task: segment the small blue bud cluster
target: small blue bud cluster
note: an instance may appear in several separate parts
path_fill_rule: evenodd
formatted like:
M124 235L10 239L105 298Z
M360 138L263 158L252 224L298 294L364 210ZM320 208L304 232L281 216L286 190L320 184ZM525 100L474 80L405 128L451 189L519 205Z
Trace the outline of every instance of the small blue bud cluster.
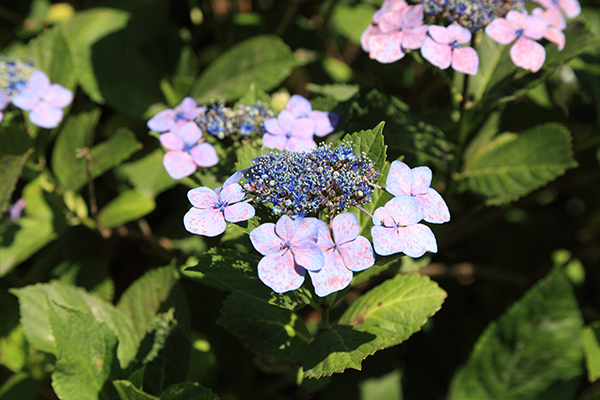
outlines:
M274 113L263 103L259 101L252 105L239 105L234 109L225 106L223 102L216 103L211 105L206 112L199 116L196 122L202 131L207 132L220 139L224 138L231 135L237 135L248 136L255 133L261 136L265 133L264 126L264 120L274 117Z
M253 161L254 165L245 173L247 181L243 188L250 194L256 195L259 202L271 204L274 215L286 214L292 217L303 217L317 214L326 209L340 212L352 206L366 204L372 200L373 186L380 174L366 154L356 155L353 151L351 142L344 142L332 149L330 145L321 144L311 151L298 153L290 152L277 153L273 152L264 154Z
M431 15L448 20L459 24L474 32L483 28L496 18L503 17L512 9L520 11L525 10L525 0L481 0L477 1L459 0L416 0L415 2L423 4L425 14Z
M25 87L30 76L35 69L32 62L24 62L16 60L6 59L2 58L0 61L0 90L4 91L10 98L20 92Z

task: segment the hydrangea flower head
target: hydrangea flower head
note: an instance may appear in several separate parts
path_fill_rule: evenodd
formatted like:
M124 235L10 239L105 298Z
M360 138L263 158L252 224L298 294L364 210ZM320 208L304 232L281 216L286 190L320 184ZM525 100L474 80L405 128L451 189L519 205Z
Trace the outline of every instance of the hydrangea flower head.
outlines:
M207 111L198 116L195 120L201 130L221 139L231 135L236 135L247 136L254 134L261 136L266 132L263 126L265 120L274 117L273 111L264 103L259 101L251 105L239 105L234 109L225 106L223 102L214 103L208 107Z
M4 115L2 111L3 110L8 106L9 102L9 97L7 93L2 90L0 90L0 122L4 121L3 120Z
M0 90L4 91L10 99L11 98L23 89L26 85L31 75L35 70L32 63L12 59L0 58Z
M236 180L239 180L239 175L234 175L225 182L223 186L213 191L209 188L205 187L201 187L193 189L188 192L188 198L193 206L184 216L184 226L189 232L201 235L212 237L216 236L224 232L227 226L226 222L238 222L247 220L251 218L255 215L255 210L250 204L241 201L247 196L245 192Z
M558 50L560 51L565 47L566 39L564 32L563 32L567 25L566 21L562 13L555 7L544 10L540 8L536 8L532 11L532 15L543 19L548 25L544 34L544 38L556 45Z
M570 19L577 17L581 12L581 6L578 0L533 0L537 3L543 6L546 10L553 9L559 10L563 13Z
M422 256L427 251L437 253L437 245L434 234L429 227L418 223L420 220L420 212L416 201L412 196L402 195L393 198L382 207L376 209L373 218L374 225L371 229L374 250L378 254L384 256L402 252L408 256L414 258Z
M214 147L208 143L201 141L202 133L196 124L192 122L188 122L178 129L176 128L174 131L161 134L159 138L163 146L168 150L163 157L163 164L168 174L174 179L181 179L194 173L198 166L203 167L215 166L218 162L218 158Z
M471 32L467 29L457 24L453 24L448 27L433 25L429 27L429 35L425 40L421 48L421 52L424 58L441 69L447 69L451 64L453 69L459 72L471 75L475 75L478 71L479 59L477 53L473 47L461 47L462 44L470 43L471 37Z
M312 110L312 105L307 99L300 95L294 94L296 95L292 95L285 107L285 109L291 112L294 117L299 118L307 118L313 120L315 124L315 136L319 137L323 137L332 132L339 121L339 116L337 113Z
M428 222L435 223L444 223L450 221L450 215L449 210L445 202L439 193L434 189L430 187L432 178L432 171L427 167L416 167L412 169L404 163L400 161L394 161L391 165L386 182L386 190L396 196L401 196L406 195L414 198L418 207L418 220L423 219Z
M355 215L351 213L343 213L336 216L331 223L331 231L325 222L317 220L318 228L318 236L317 245L324 254L324 267L318 271L309 271L316 294L321 297L326 296L333 292L342 290L349 285L353 276L352 271L358 272L373 266L375 261L373 250L370 242L364 237L359 235L360 231L360 226Z
M309 151L316 146L313 136L315 132L315 122L307 118L297 118L289 110L284 110L279 113L278 118L271 118L264 121L264 125L267 132L263 137L263 145L268 148L284 150L295 152Z
M71 91L58 84L52 84L44 72L36 69L31 75L25 87L20 90L12 99L12 103L17 107L23 110L30 111L29 116L29 120L34 124L43 128L51 129L57 127L63 117L63 113L62 109L71 103L73 99L73 95Z
M276 224L270 223L264 223L253 230L250 234L250 240L257 251L264 255L258 265L258 275L262 282L279 294L299 288L304 281L306 270L317 271L324 266L324 255L317 245L318 229L317 220L313 218L300 218L293 220L286 215L282 215Z
M190 97L185 97L180 104L173 109L167 109L158 113L147 122L148 128L154 131L159 132L173 131L181 127L188 122L192 121L207 110L205 107L198 107L196 101Z
M512 10L507 13L506 18L498 18L491 22L485 29L486 34L495 41L501 44L508 44L516 40L510 51L510 56L515 65L522 68L527 69L534 73L540 70L546 58L546 53L544 47L535 41L543 38L548 24L542 19L534 15L530 15L525 11L521 12Z

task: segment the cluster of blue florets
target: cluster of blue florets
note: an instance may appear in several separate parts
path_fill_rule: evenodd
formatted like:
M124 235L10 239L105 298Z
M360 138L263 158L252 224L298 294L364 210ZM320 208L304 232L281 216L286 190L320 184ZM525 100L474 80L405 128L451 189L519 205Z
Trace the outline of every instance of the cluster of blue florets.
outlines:
M23 62L18 60L4 59L0 59L0 90L4 91L10 98L21 91L26 85L35 68L31 62Z
M415 0L415 2L423 4L425 14L431 15L457 23L474 32L483 28L496 18L503 17L512 9L520 11L525 10L525 0L482 0L478 1L458 0Z
M290 152L277 153L273 152L262 155L253 161L254 165L245 173L247 181L244 187L249 194L256 195L258 201L265 204L270 204L275 215L286 214L292 217L304 217L310 215L316 215L326 209L333 213L344 210L352 206L370 203L374 184L381 173L375 169L373 162L364 154L356 155L350 142L344 142L332 149L330 145L322 144L311 151L298 153Z
M273 111L264 103L259 101L252 105L239 105L234 109L225 106L223 102L215 103L210 106L205 113L201 114L195 121L203 132L207 132L216 137L223 140L226 136L235 135L248 136L255 134L262 136L265 132L264 125L264 120L275 117Z

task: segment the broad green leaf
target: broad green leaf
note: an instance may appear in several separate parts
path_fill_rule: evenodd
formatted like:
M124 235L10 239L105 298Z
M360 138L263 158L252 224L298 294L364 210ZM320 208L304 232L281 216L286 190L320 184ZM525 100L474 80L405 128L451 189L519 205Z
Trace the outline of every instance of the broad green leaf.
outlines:
M238 158L235 167L237 171L252 167L255 164L251 161L262 155L270 152L277 151L263 146L259 147L254 146L244 142L242 144L237 152L237 156Z
M331 97L340 102L346 101L358 94L359 90L360 89L358 85L346 84L317 85L313 83L309 83L306 85L306 89L313 93L319 94L323 96Z
M17 325L11 332L4 336L0 337L0 364L3 365L10 370L14 372L20 372L25 367L29 351L29 347L24 335L22 325ZM0 399L2 399L1 394Z
M249 105L254 105L259 101L264 103L270 106L271 98L265 91L257 89L256 84L251 84L249 87L247 92L240 98L236 104Z
M532 288L504 314L495 322L491 323L479 338L465 366L455 374L452 380L449 399L512 399L517 400L534 399L555 383L567 381L580 375L583 355L577 339L581 337L583 321L571 286L560 270L558 267Z
M533 128L520 134L508 133L500 134L486 145L481 147L467 159L462 172L454 176L455 179L466 180L470 190L485 197L487 205L499 205L506 204L523 196L564 174L565 170L576 167L577 163L571 156L571 135L565 127L558 124L548 123Z
M589 382L594 382L600 378L600 322L596 322L588 326L585 327L582 332L582 342L586 363L588 378Z
M367 4L360 4L354 7L341 4L335 7L333 15L333 22L340 34L354 42L355 44L360 45L360 39L363 32L372 21L372 16L376 9Z
M114 380L113 384L121 400L159 400L159 398L146 393L134 386L132 382L125 380Z
M247 92L251 84L255 84L257 89L265 91L271 90L283 81L300 62L296 59L288 46L278 37L271 35L259 35L246 40L236 45L224 53L211 64L202 74L191 90L191 95L201 104L207 103L212 99L223 99L227 101L237 99Z
M340 319L341 324L381 328L391 331L398 335L393 342L388 343L389 346L401 343L407 339L414 333L420 330L421 326L439 309L447 295L438 285L427 277L415 274L399 275L372 289L361 297L346 310Z
M289 362L297 362L312 338L303 322L295 312L270 305L265 302L237 292L233 292L226 298L217 323L239 339L248 349L263 357L272 357Z
M198 266L185 269L184 275L197 280L207 285L227 290L234 290L246 295L279 307L293 310L301 308L310 303L310 299L303 289L284 294L275 293L258 279L257 266L261 257L253 253L247 254L224 248L213 248L200 256Z
M173 385L165 390L161 396L161 400L219 400L219 397L210 390L195 382L185 382Z
M102 227L110 229L138 219L148 214L154 210L156 206L154 199L143 192L134 189L130 189L121 193L114 199L102 208L98 214L98 220Z
M398 254L397 257L391 256L376 258L375 265L359 273L355 274L351 282L350 286L355 286L366 281L372 277L378 276L384 273L390 276L399 272L402 273L409 273L418 272L423 267L429 264L431 261L430 257L423 257L416 259Z
M119 342L117 354L121 367L125 368L135 356L138 348L138 342L135 338L130 321L117 309L111 304L74 286L61 283L56 281L50 284L38 284L18 289L12 289L11 292L18 297L21 311L21 321L28 341L39 350L57 355L57 339L52 330L50 316L49 303L68 308L78 312L89 315L112 331L118 337Z
M360 400L371 400L375 399L380 400L403 400L401 379L403 378L401 369L397 369L381 377L365 379L359 383L360 393Z
M386 151L387 147L384 140L383 133L383 129L385 122L381 121L376 127L371 130L361 131L345 136L343 140L349 140L352 142L354 151L357 154L361 154L364 152L373 162L375 166L375 169L380 170L382 169L386 160Z
M509 50L511 45L502 45L494 41L487 35L481 34L481 41L476 48L480 59L478 73L470 78L469 85L470 92L473 94L475 102L480 100L486 92L500 81L518 68L512 62L509 57Z
M41 389L37 380L30 376L30 374L26 372L23 372L11 375L4 381L0 387L0 399L5 400L34 400L39 398Z
M62 128L57 136L52 155L52 170L61 186L69 184L73 176L82 175L86 174L85 167L86 169L85 161L77 156L79 148L89 148L93 142L93 138L96 126L100 117L100 108L93 108L76 114L72 114L68 116Z
M27 160L33 151L33 149L31 149L20 156L6 155L0 157L0 214L4 213L10 202L12 193L21 174L23 168Z
M10 124L5 121L0 125L0 156L7 155L12 155L17 156L26 153L29 149L34 148L34 143L30 136L25 131L23 127Z
M52 374L52 385L59 398L66 400L94 400L100 398L111 398L111 390L105 387L113 369L116 358L117 337L114 332L103 323L95 319L92 315L59 305L50 300L46 300L50 331L55 340L56 367Z
M178 181L170 177L167 173L163 165L162 160L165 153L161 148L158 148L144 157L121 165L116 168L117 173L127 178L132 185L137 189L154 198L159 194L168 189L176 185Z
M139 340L143 339L160 309L169 298L173 289L179 280L179 274L175 268L171 266L167 266L151 270L138 279L128 287L121 297L117 305L117 309L127 316L132 323L133 330L136 337Z
M334 373L340 373L349 368L360 370L362 362L366 357L389 346L397 340L398 335L388 330L371 326L360 326L336 325L332 329L321 332L307 348L301 361L304 368L304 376L308 378L319 378L332 375Z

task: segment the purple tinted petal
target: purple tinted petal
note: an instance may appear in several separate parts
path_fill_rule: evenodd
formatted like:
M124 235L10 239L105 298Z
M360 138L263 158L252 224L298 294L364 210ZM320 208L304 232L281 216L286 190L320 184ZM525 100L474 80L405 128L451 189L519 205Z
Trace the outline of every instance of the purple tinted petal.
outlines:
M199 109L198 109L196 101L190 97L185 97L180 104L175 107L175 112L182 114L184 118L188 120L192 120L197 117Z
M571 19L577 17L581 12L581 8L580 4L578 0L558 0L559 5L565 13L567 17Z
M442 196L433 188L429 188L426 194L421 196L416 196L415 199L419 207L422 211L424 220L431 223L444 223L450 221L450 212Z
M386 187L392 182L396 182L400 185L401 193L391 193L397 196L404 194L409 195L412 193L412 189L414 182L414 178L410 167L404 163L400 161L393 161L390 168L386 181Z
M165 148L169 150L178 151L183 150L185 144L179 135L172 133L168 132L160 135L159 139L161 143Z
M455 24L450 25L448 28L449 33L451 34L458 44L462 44L469 43L471 40L471 32L467 29L455 23Z
M27 111L32 110L35 105L39 103L39 98L28 91L24 89L14 96L11 101L13 105L22 110L26 110Z
M334 239L336 244L339 245L352 241L357 238L359 234L361 229L356 217L354 213L346 212L340 214L335 217L331 223L332 230Z
M414 180L411 190L411 195L425 194L429 188L431 183L432 177L432 172L430 168L425 166L416 167L411 170Z
M430 25L428 32L432 39L436 42L440 44L449 44L453 42L455 38L451 31L446 27L434 25Z
M379 226L373 226L371 229L371 234L373 241L373 247L375 252L380 255L384 256L398 253L404 251L405 245L398 234L396 228L390 228Z
M311 103L307 99L300 95L294 94L290 99L286 105L285 109L291 112L295 118L306 117L312 110Z
M371 38L375 35L381 34L381 33L380 29L376 26L370 24L365 30L362 34L360 40L362 49L366 52L369 52L370 50L369 42Z
M404 195L397 196L387 202L384 207L390 214L396 223L402 226L407 226L415 224L421 220L423 216L422 212L418 207L416 200L412 196Z
M296 119L292 113L286 110L282 110L279 114L277 118L278 123L282 130L286 133L291 132L296 121Z
M263 137L262 141L262 145L267 148L285 150L286 145L288 141L288 138L284 135L280 136L276 136L271 134L265 134Z
M284 135L287 133L280 126L278 120L274 118L269 118L271 119L266 119L264 122L265 130L269 133L273 135Z
M415 27L416 26L423 22L424 13L423 12L423 5L416 5L414 6L403 7L401 14L403 17L404 23L404 27L407 28Z
M299 265L306 269L310 271L317 271L323 268L324 262L324 257L322 252L320 248L314 243L305 241L297 245L292 246L291 249L294 255L295 262Z
M387 183L385 190L395 196L401 195L405 195L404 189L402 187L399 182L395 181L390 181L392 182Z
M195 123L191 122L186 122L178 131L177 129L177 133L182 139L186 145L191 146L197 143L201 137L202 133L199 128Z
M292 137L286 142L285 149L291 152L307 152L311 150L316 146L316 142L311 139L301 139Z
M287 215L282 215L277 222L275 228L275 232L280 239L284 242L290 243L295 233L297 227L293 220Z
M524 37L520 37L511 48L509 53L512 60L516 66L529 70L534 73L539 71L545 60L546 55L544 47L540 44L530 39Z
M417 224L411 226L400 228L400 235L405 243L405 247L403 251L407 256L414 258L422 256L427 251L434 253L437 253L437 246L434 234L433 233L430 228L422 224Z
M163 158L163 164L167 173L174 179L181 179L188 176L192 174L196 171L197 167L189 153L182 151L168 151Z
M466 74L472 75L476 75L478 70L479 60L478 55L474 48L470 47L465 47L461 48L453 49L452 62L452 68L456 71Z
M279 236L275 233L275 224L271 223L264 223L251 231L249 235L251 242L256 250L263 255L273 254L279 251L283 242Z
M421 48L421 52L422 56L432 64L437 67L441 69L445 69L449 67L451 63L452 52L450 46L446 44L439 43L428 37L424 42Z
M540 18L545 20L549 25L559 29L560 30L564 30L566 27L566 19L557 7L553 7L547 10L544 10L540 8L536 8L532 11L532 15Z
M237 183L242 179L243 175L244 174L240 171L237 171L229 177L223 184L223 187L226 187L233 184Z
M299 139L312 139L315 131L315 123L312 119L306 118L300 118L295 121L291 130L292 136Z
M59 108L64 108L72 102L73 98L73 94L71 90L67 89L62 86L58 84L52 84L44 97L44 101L52 106Z
M258 265L258 275L261 281L277 293L282 293L297 289L301 286L304 281L305 271L304 269L295 265L293 257L290 251L283 251L270 254L262 258Z
M160 132L164 132L169 131L174 123L174 111L171 109L167 109L158 113L150 119L147 123L148 128L154 131Z
M31 75L27 83L27 89L31 94L41 98L45 96L50 88L50 81L46 74L40 70L35 70Z
M250 204L246 203L238 203L226 207L224 210L224 217L226 221L234 223L236 222L245 221L255 216L255 210Z
M549 41L553 43L557 46L558 51L560 51L564 48L566 40L565 36L563 31L553 26L547 28L544 37Z
M315 129L315 135L319 137L325 136L334 131L334 126L337 125L337 120L339 120L339 116L334 113L330 113L322 111L313 111L309 113L309 118L314 121Z
M516 10L512 10L507 13L507 14L505 18L511 25L514 30L517 30L522 28L525 21L528 15L527 11L519 12L521 11Z
M485 33L493 40L501 44L508 44L512 42L516 37L516 33L515 29L509 21L503 18L495 18L485 29Z
M377 19L377 23L382 33L387 33L399 30L402 26L402 19L401 13L395 12L385 12L380 15Z
M289 235L291 245L294 246L298 245L306 241L316 243L318 239L319 225L316 218L300 218L293 221L293 225L290 237Z
M211 189L207 187L200 187L189 190L187 194L188 199L193 206L197 208L204 209L213 209L219 200L218 195Z
M354 241L342 245L337 248L343 260L345 265L349 270L358 272L366 269L374 265L375 259L372 246L368 239L362 236L358 236Z
M329 249L335 246L335 244L332 239L330 233L329 228L326 223L318 219L315 223L317 224L318 230L317 246L324 252Z
M317 296L324 297L336 291L339 291L347 287L351 282L353 275L344 265L343 261L336 251L329 251L324 254L324 266L319 272L308 271L315 289L315 293Z
M382 63L391 63L399 60L404 57L405 53L401 47L403 37L403 33L399 31L393 31L393 32L372 36L369 41L369 45L370 51L369 55L371 59L374 59Z
M3 112L0 112L0 124L3 120L4 115Z
M40 127L48 129L54 128L58 126L63 117L63 113L62 109L54 107L45 103L46 102L41 102L35 105L29 114L29 120L34 124Z
M1 90L0 91L0 110L4 110L6 108L9 103L9 99L8 94Z
M220 194L221 199L225 201L230 204L238 202L242 200L246 197L246 193L240 185L235 183L222 187Z
M192 208L184 216L184 226L190 233L212 237L216 236L224 232L226 228L226 223L220 210L216 209L206 209L208 210Z
M201 167L210 167L218 164L218 157L216 151L212 145L208 143L200 143L192 148L190 151L191 156L195 164Z
M395 222L393 218L389 212L385 207L380 207L375 210L375 211L373 215L373 223L375 226L382 225L389 227L393 227L395 224Z
M404 36L402 40L402 47L406 49L410 49L414 50L420 48L423 44L427 36L429 26L424 25L413 28L405 30Z
M536 40L543 38L545 32L548 25L544 19L534 16L529 16L524 20L523 29L523 35L529 38Z

